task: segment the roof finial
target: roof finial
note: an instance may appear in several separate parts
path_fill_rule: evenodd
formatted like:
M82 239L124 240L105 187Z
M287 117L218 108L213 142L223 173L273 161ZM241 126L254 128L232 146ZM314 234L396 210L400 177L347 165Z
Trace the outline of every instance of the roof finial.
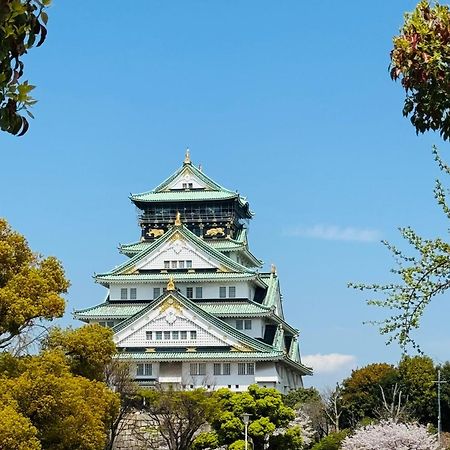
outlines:
M271 273L275 275L277 271L276 268L276 267L273 263L271 266Z
M201 173L202 171L202 164L199 164L198 168Z
M188 149L187 147L185 155L184 164L191 164L190 153L189 147Z
M174 224L176 226L180 226L182 225L180 212L178 210L177 212Z
M173 276L171 276L167 284L166 290L169 291L174 291L176 290Z

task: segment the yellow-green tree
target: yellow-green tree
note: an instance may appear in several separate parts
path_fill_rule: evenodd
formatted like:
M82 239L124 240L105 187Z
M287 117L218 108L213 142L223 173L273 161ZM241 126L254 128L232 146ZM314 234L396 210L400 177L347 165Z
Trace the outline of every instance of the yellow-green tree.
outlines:
M8 347L14 339L36 324L62 316L64 312L65 304L62 294L68 290L69 283L65 277L61 263L54 257L44 258L32 251L24 237L11 229L6 220L0 218L0 349Z

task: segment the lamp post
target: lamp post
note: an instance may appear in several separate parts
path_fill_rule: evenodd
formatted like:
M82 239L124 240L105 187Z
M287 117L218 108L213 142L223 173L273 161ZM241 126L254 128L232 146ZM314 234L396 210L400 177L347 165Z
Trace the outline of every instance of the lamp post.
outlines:
M438 396L438 441L439 447L441 444L441 434L442 426L441 419L442 421L441 414L441 384L444 384L448 382L446 381L441 380L441 372L439 368L438 370L438 380L432 382L437 384Z
M250 419L250 417L251 415L247 413L243 413L242 416L243 421L245 429L244 433L245 437L245 450L248 450L248 426Z

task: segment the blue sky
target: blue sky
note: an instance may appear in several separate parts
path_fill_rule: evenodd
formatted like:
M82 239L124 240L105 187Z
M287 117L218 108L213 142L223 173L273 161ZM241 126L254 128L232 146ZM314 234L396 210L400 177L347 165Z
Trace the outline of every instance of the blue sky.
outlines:
M287 1L135 1L126 6L118 0L81 2L56 1L49 12L49 36L43 48L33 50L26 60L26 74L38 99L29 133L23 139L1 134L0 215L6 217L14 228L25 234L34 250L61 258L72 284L68 297L68 312L103 301L105 290L92 281L92 273L106 270L123 261L116 249L118 243L134 241L139 235L135 210L128 198L129 193L150 190L182 163L186 146L190 146L193 162L202 164L205 172L220 183L247 196L256 215L250 226L250 245L267 266L275 262L281 279L287 319L301 330L301 350L316 366L317 375L306 382L321 387L347 375L351 368L378 361L396 362L401 354L397 346L386 347L376 329L361 322L383 317L383 312L366 306L364 294L346 289L347 281L388 281L392 259L379 239L400 243L397 226L410 225L426 236L444 235L448 227L433 199L433 180L439 175L430 155L432 143L446 150L436 135L416 136L411 124L401 114L403 95L400 85L389 80L388 68L392 37L402 24L403 11L413 9L415 1L373 2L324 0L320 2ZM440 362L449 359L448 302L445 297L435 299L426 312L418 338L425 352ZM69 313L63 323L72 323Z

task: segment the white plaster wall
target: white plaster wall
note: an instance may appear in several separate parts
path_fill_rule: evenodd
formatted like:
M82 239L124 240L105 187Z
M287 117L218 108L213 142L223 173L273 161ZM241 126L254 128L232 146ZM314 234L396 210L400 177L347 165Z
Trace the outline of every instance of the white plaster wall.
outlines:
M262 319L256 318L249 319L241 318L243 320L252 320L252 329L248 330L244 329L238 331L240 331L245 334L252 337L258 338L263 337L263 323ZM227 323L234 328L236 328L236 322L237 318L225 318L221 320L223 320Z
M177 282L175 275L175 284L182 294L186 296L186 287L194 287L194 300L195 298L195 287L200 286L203 288L203 299L220 299L219 294L219 289L222 285L227 288L227 297L228 295L228 289L231 285L236 287L236 298L252 299L253 295L249 297L249 293L254 293L254 289L251 286L251 282L238 281L234 282L195 283L191 282ZM125 283L123 284L111 284L110 289L110 299L113 301L121 301L121 288L127 288L129 297L129 290L132 286L137 288L137 300L153 300L153 287L159 287L161 294L168 283L137 283L135 284ZM168 280L170 276L170 270L167 275Z

